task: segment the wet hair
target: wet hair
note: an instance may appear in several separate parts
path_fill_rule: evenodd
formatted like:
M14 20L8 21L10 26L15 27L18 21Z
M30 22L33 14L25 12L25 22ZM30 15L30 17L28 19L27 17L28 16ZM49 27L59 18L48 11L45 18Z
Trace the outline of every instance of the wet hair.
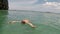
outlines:
M21 21L22 25L23 24L27 23L25 21Z

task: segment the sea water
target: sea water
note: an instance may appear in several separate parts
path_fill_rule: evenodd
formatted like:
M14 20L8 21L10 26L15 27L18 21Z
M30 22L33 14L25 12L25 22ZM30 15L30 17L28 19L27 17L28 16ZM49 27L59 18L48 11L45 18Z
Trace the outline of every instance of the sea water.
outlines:
M4 11L0 11L0 34L60 34L60 14L56 13L43 12L37 11L33 11L19 10L13 10L15 11L11 10L5 11L4 9ZM24 19L29 19L36 27L37 28L32 28L28 25L26 24L24 25L20 23L22 22L17 22L13 24L10 23L10 24L7 22L14 21L20 21Z

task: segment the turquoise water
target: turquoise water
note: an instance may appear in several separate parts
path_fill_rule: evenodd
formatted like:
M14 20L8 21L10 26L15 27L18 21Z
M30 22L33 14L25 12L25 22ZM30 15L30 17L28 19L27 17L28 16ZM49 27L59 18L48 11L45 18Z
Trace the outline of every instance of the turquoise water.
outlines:
M46 13L34 11L26 11L20 10L22 11L7 11L9 12L5 11L1 12L0 10L0 34L60 34L60 14L52 13ZM36 28L32 28L28 25L26 24L24 25L18 22L14 24L8 24L8 22L16 20L20 21L19 20L21 21L23 19L27 19L31 20L32 23L37 26Z

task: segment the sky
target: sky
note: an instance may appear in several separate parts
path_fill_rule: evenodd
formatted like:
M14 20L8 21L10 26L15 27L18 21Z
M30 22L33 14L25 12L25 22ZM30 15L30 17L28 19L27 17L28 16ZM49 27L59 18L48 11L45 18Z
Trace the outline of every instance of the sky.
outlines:
M8 0L9 2L9 9L12 10L28 10L41 11L60 11L60 0Z

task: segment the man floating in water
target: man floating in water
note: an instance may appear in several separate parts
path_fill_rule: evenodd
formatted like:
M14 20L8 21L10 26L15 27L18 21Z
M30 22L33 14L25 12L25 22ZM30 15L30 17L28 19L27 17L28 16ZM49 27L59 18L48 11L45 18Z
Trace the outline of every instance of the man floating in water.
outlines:
M30 25L33 29L34 28L37 27L33 25L28 19L25 19L21 21L21 23Z
M33 28L37 27L33 25L28 19L25 19L21 21L13 21L8 23L12 23L21 22L23 24L27 24Z

